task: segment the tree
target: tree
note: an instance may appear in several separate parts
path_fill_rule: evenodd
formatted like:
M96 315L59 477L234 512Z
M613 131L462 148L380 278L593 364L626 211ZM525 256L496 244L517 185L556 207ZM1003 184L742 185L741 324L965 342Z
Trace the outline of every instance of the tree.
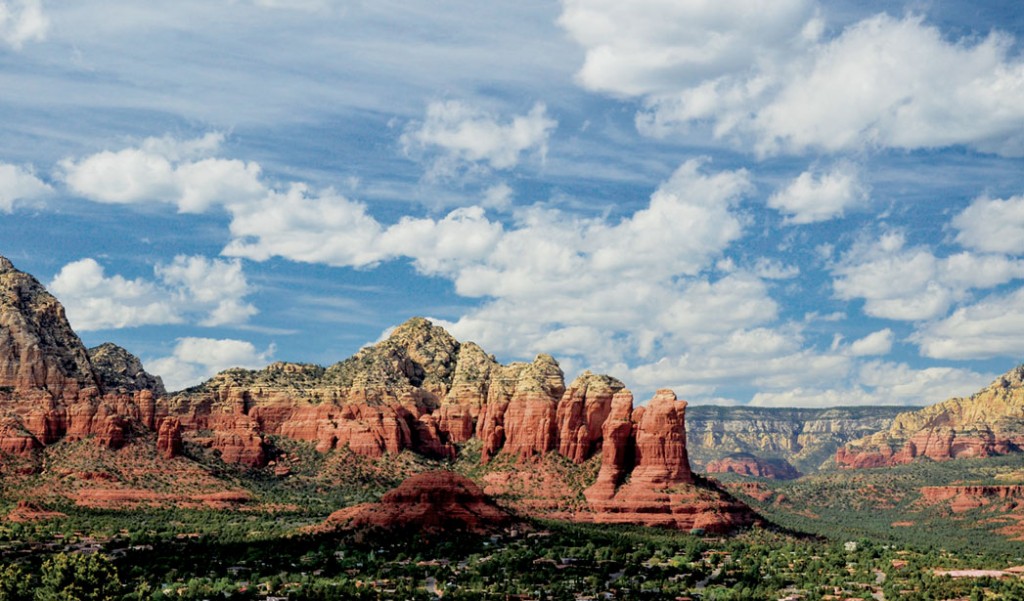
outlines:
M107 556L100 554L70 554L60 553L45 561L42 566L39 587L35 593L35 601L112 601L120 598L122 586L116 569Z
M36 583L34 574L28 572L18 564L12 564L3 567L0 571L0 601L30 601L32 598L32 592Z

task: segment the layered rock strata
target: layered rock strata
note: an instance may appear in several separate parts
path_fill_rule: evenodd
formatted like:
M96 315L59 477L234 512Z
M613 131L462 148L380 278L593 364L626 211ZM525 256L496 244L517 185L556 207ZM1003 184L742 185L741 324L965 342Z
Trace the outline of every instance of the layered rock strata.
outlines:
M3 422L0 451L20 455L30 454L42 447L62 439L76 440L91 437L101 445L114 449L122 447L134 431L152 427L157 410L154 394L164 393L159 378L146 373L137 359L116 345L101 345L90 355L67 321L63 307L35 278L14 268L9 260L0 256L0 412Z

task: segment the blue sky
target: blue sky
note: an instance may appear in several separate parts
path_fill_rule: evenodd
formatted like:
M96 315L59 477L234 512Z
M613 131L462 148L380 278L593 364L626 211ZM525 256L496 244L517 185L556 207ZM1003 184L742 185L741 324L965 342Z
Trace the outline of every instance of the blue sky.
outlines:
M55 292L86 344L114 341L135 352L174 389L194 383L227 366L259 367L275 359L333 364L413 315L425 315L508 361L551 352L571 377L583 369L612 373L642 396L663 386L696 403L787 405L923 404L973 392L1024 359L1024 10L1018 2L815 2L811 0L478 2L344 2L333 0L183 0L175 2L0 0L0 251Z

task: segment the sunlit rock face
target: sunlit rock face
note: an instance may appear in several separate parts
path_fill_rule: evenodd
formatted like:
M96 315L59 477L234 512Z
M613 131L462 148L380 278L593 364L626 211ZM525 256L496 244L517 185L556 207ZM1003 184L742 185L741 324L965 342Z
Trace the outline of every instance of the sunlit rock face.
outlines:
M841 467L854 468L878 467L908 463L922 457L937 461L942 461L959 458L985 457L1016 452L1024 447L1024 366L1020 366L997 378L992 384L968 398L955 398L919 410L900 413L888 429L851 442L837 451L836 461Z

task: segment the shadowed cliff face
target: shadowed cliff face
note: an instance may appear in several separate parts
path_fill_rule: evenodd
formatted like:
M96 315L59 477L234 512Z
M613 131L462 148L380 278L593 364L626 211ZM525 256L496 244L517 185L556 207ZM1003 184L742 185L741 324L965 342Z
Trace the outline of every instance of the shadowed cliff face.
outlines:
M166 394L162 379L146 372L140 360L125 349L112 343L105 343L99 346L88 349L89 360L103 390L122 390L132 392L144 390L149 390L158 395Z

